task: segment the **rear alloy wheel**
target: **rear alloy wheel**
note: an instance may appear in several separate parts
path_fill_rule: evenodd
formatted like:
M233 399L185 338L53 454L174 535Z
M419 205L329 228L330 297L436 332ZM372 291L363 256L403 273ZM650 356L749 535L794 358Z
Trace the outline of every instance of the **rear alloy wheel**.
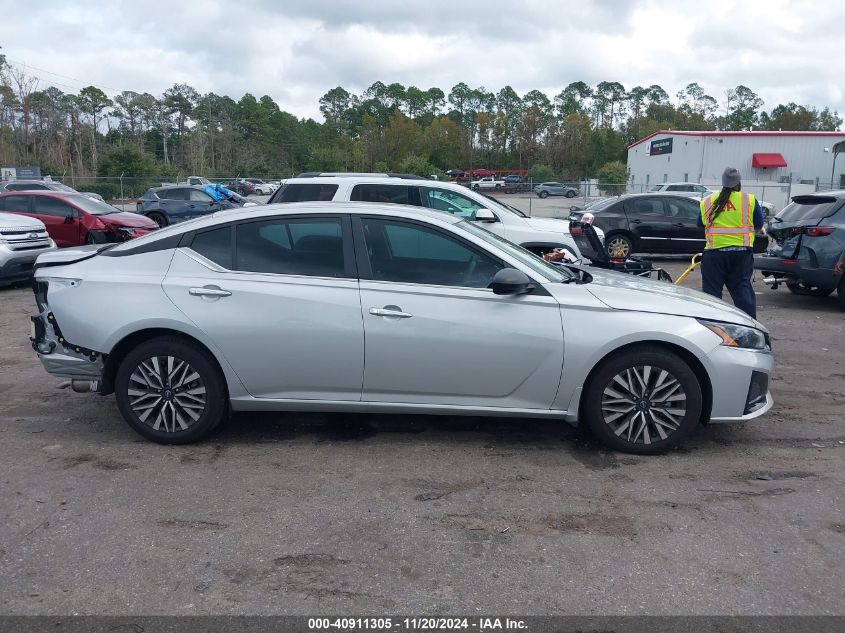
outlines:
M630 238L622 234L614 234L607 238L606 239L606 249L610 257L615 258L627 258L633 253L633 244Z
M155 222L160 227L164 227L168 225L167 218L163 215L159 213L150 213L147 217Z
M539 197L544 199L548 197L549 195L550 194L546 191L540 191L538 194Z
M141 435L155 442L165 444L181 444L195 441L209 434L219 423L227 412L227 403L225 383L216 365L204 351L178 338L164 337L144 342L129 353L119 367L115 382L115 392L119 409L130 426Z
M591 379L583 398L582 413L589 428L602 442L613 449L636 454L656 454L678 444L698 425L702 410L702 390L695 373L680 357L669 351L649 349L644 347L627 350L605 361Z
M804 285L803 282L786 282L787 287L793 294L806 296L821 297L826 297L833 293L833 288L828 289L817 287Z

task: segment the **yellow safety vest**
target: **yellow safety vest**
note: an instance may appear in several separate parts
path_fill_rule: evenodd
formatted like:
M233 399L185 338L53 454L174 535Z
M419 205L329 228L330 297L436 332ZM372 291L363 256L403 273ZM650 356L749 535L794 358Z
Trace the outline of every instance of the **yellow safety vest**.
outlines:
M753 223L753 211L756 205L756 200L753 194L741 192L732 192L728 201L720 213L713 219L714 209L719 193L701 200L700 206L702 220L705 227L706 249L716 249L728 247L753 247L755 234L755 229Z

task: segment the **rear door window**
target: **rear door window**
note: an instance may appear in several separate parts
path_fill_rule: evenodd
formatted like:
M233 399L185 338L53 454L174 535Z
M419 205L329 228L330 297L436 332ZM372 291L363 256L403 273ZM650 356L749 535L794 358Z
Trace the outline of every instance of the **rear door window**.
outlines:
M299 184L301 183L294 183L285 185L279 189L275 195L271 198L270 203L300 202L313 201L332 201L339 186L335 184L315 183Z
M0 199L0 209L10 212L15 212L30 213L30 200L31 196L17 195L12 195Z
M175 188L173 189L165 190L158 192L158 197L162 199L173 200L188 200L190 190L182 188Z
M276 218L264 221L243 223L237 226L235 270L262 273L327 277L347 277L345 267L343 230L340 218L321 217L317 218Z
M669 215L675 218L686 219L690 219L694 220L698 218L700 214L700 206L695 202L691 200L669 198L665 201L668 208Z
M662 199L651 197L645 197L643 198L636 198L625 202L625 207L626 213L634 215L654 215L665 216L665 211Z

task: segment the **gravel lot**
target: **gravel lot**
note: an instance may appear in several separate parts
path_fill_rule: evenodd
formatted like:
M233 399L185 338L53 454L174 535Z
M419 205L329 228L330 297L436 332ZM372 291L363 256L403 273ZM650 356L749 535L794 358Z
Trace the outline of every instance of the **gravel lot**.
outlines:
M796 298L783 289L773 293L758 283L760 316L773 332L777 363L774 410L752 424L704 427L682 450L651 458L608 453L563 423L527 420L328 415L238 415L201 445L165 448L140 440L121 419L112 398L74 394L43 371L28 343L28 317L35 305L29 289L0 290L0 614L376 614L380 613L659 614L845 614L845 517L845 420L845 317L835 299ZM676 260L666 265L676 275L684 266ZM696 273L687 282L701 284Z

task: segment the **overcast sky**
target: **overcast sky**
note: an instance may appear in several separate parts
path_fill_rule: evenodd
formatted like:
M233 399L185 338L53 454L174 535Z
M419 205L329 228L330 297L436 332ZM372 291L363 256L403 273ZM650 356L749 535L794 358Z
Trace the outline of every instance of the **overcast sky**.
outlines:
M722 104L725 89L744 83L765 99L765 110L790 101L845 111L842 70L845 3L841 0L662 0L497 1L339 0L194 0L40 1L8 8L0 25L0 45L10 62L41 78L41 87L52 84L69 93L92 83L111 95L123 89L158 94L176 82L187 82L201 92L212 91L238 98L245 92L273 97L284 111L321 120L317 99L337 84L359 94L377 80L448 90L459 81L496 91L509 83L521 95L536 87L552 98L571 81L619 81L625 86L660 84L672 97L685 85L696 80Z

